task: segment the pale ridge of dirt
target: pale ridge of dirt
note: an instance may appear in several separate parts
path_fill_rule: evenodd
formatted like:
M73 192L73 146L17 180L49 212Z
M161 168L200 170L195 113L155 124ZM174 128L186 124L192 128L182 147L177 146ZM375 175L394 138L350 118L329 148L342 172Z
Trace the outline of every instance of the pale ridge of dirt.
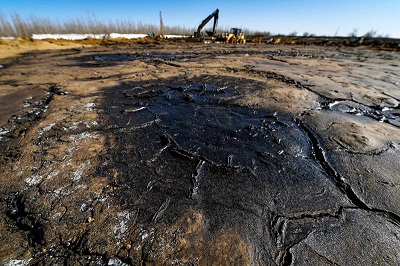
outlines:
M11 40L0 40L0 59L11 58L22 54L34 51L55 50L68 49L82 47L82 44L76 42L60 41L55 42L51 43L52 42L38 40L32 41L26 38L19 38Z

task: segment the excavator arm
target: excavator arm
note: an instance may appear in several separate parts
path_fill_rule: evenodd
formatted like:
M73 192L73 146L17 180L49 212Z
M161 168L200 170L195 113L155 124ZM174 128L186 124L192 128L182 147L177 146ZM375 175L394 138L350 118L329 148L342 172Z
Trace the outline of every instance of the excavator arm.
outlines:
M217 8L215 11L202 21L202 23L198 26L197 33L197 38L201 39L201 32L204 26L213 18L214 18L213 30L213 34L215 34L216 30L215 32L216 25L217 26L219 14L219 10Z

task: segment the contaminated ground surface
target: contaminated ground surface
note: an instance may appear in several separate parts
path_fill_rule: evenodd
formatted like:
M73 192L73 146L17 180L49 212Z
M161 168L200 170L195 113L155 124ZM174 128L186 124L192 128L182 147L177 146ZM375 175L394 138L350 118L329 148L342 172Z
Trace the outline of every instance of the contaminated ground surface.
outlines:
M193 43L143 43L89 47L77 46L73 49L34 51L0 61L0 263L7 265L376 265L399 265L400 254L400 53L348 47L201 44Z

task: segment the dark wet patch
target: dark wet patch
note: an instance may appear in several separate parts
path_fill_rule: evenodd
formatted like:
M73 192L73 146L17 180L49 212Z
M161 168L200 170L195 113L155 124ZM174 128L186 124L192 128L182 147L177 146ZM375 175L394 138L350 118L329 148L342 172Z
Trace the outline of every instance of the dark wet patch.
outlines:
M316 58L320 58L320 55L316 55L299 51L283 51L279 50L273 51L259 51L256 49L230 49L224 48L224 49L213 51L193 51L190 53L141 53L137 52L133 53L105 53L101 54L97 53L93 54L86 54L81 56L70 58L76 61L73 65L77 65L83 67L99 67L107 65L113 65L131 61L141 60L142 61L154 61L155 63L166 62L191 62L203 58L208 58L217 56L232 55L266 55L271 59L275 59L275 57L297 57Z
M127 54L129 53L125 54L109 54L94 56L94 60L102 62L107 61L127 61L142 60L147 58L160 59L171 61L186 61L194 57L194 55L184 54L141 54L137 53L133 54Z
M49 103L53 98L54 94L65 94L59 90L62 89L56 84L49 84L48 88L45 91L44 95L40 98L28 97L25 101L23 107L25 110L12 115L10 119L0 128L0 153L10 154L0 159L1 161L9 156L16 157L16 151L12 148L22 135L30 129L32 125L38 122L44 116L47 111Z
M315 159L313 145L303 130L290 115L277 113L267 109L243 107L233 104L232 100L247 92L235 78L220 76L198 76L189 81L182 77L166 80L161 84L132 83L104 90L109 96L102 106L107 123L107 135L110 145L101 170L111 172L115 168L119 175L112 182L117 188L114 193L114 197L123 209L138 212L137 223L149 229L153 223L168 226L192 208L204 213L208 231L213 234L226 227L239 231L242 236L256 236L264 231L271 232L269 220L276 216L290 216L294 213L322 213L337 210L339 206L351 204L335 185L325 168ZM274 254L269 253L262 255L272 258ZM253 246L260 243L250 241ZM262 222L263 217L270 217Z
M127 54L109 54L107 55L99 55L94 57L94 60L102 62L107 61L130 61L137 60L137 58L131 55Z

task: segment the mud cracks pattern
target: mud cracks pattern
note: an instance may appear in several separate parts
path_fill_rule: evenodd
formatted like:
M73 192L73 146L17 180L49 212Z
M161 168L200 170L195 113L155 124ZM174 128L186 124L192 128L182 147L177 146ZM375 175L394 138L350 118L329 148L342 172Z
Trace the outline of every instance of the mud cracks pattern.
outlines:
M399 153L396 99L392 97L385 106L377 106L355 94L349 94L347 98L334 97L326 91L275 71L260 71L251 66L232 67L214 66L213 71L203 71L198 65L185 71L185 65L200 60L206 61L210 56L261 56L279 64L299 59L320 60L322 56L314 56L310 53L288 52L262 53L221 51L208 53L203 51L188 56L136 53L125 54L95 53L77 57L74 53L71 68L79 67L92 71L79 78L79 84L99 84L103 81L113 81L111 85L102 86L92 94L80 95L78 89L70 95L55 94L59 104L61 97L71 99L71 104L58 109L54 117L47 113L30 123L25 138L33 140L23 148L15 145L16 156L8 162L19 162L22 158L31 164L30 168L9 164L6 169L10 174L14 170L23 185L20 191L16 185L7 185L8 193L2 203L6 216L1 216L17 234L17 240L27 239L26 249L20 252L21 263L45 264L76 263L95 265L103 264L130 265L157 263L202 265L208 263L249 265L254 264L286 265L307 263L348 265L354 262L352 256L343 256L351 247L358 256L356 262L361 264L392 263L399 259L399 206L396 192L399 186L395 175ZM103 74L112 67L122 70L121 63L154 73L192 72L188 75L167 75L163 78L146 80L139 72L125 76ZM66 86L61 90L71 90Z

